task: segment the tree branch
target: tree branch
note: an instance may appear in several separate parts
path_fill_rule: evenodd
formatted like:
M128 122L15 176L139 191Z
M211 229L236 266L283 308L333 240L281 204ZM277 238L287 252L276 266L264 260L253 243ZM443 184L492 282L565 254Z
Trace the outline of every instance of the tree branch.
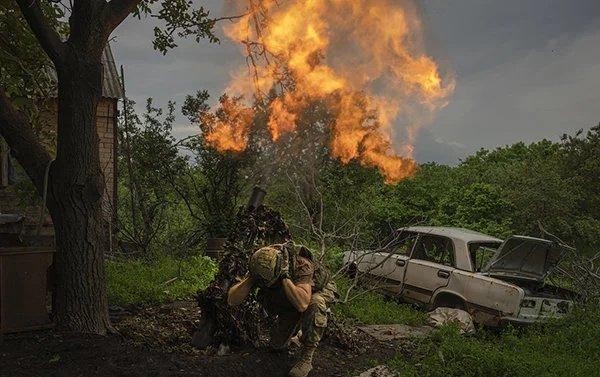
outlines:
M141 1L142 0L111 0L109 4L109 8L110 10L107 22L107 26L109 29L109 34L134 10Z
M27 22L45 52L56 65L60 64L62 60L64 45L60 38L59 34L49 25L38 3L38 0L15 0L19 7L23 16Z
M51 160L51 156L41 144L32 127L23 114L15 108L0 86L0 135L4 138L11 149L11 153L25 170L28 175L33 182L39 194L42 195L43 191L45 172L47 167Z

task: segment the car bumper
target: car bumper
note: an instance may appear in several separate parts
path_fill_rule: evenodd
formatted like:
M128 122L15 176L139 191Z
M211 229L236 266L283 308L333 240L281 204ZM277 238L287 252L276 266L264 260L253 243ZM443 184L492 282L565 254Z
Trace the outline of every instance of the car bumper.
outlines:
M565 316L564 314L558 314L556 315L547 316L527 317L501 317L500 322L501 326L503 323L504 325L508 324L517 325L528 325L536 323L540 323L555 319L559 319Z

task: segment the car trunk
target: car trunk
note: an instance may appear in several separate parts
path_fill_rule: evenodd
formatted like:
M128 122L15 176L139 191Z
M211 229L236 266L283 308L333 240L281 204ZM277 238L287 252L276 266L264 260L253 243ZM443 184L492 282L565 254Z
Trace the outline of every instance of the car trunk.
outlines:
M560 261L566 252L568 247L552 241L524 236L513 236L502 243L494 256L482 272L487 275L516 285L525 290L525 296L531 297L569 299L573 298L576 293L546 283L546 278Z
M566 247L555 242L536 238L521 236L513 236L504 241L486 267L481 271L491 275L513 277L530 280L539 281L543 281L550 272L558 263L566 251Z

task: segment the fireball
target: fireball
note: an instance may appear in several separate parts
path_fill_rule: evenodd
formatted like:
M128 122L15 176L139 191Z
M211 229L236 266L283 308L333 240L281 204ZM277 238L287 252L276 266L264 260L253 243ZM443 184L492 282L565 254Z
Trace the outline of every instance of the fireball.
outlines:
M240 70L233 76L228 88L230 94L247 98L264 98L267 93L277 91L280 95L269 104L268 128L273 141L296 130L296 121L311 101L328 100L336 117L331 126L330 154L344 163L356 160L365 166L375 167L381 171L387 183L395 183L414 174L417 165L412 156L413 145L419 129L431 120L436 111L446 105L455 84L452 77L444 77L434 59L425 53L422 21L414 5L409 1L377 0L300 0L296 1L254 0L241 0L236 3L245 15L225 27L226 35L241 45L248 62L248 69ZM252 119L246 111L234 117L236 121L215 123L205 138L219 150L240 151L247 147L247 133Z

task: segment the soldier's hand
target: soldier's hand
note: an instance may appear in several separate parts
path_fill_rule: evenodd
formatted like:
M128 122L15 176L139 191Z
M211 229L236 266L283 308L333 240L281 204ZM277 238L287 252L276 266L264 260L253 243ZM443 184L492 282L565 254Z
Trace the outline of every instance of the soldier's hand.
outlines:
M289 253L287 249L288 248L283 247L282 250L281 254L282 258L280 271L279 278L282 279L288 279L292 276L290 276L289 266L290 268Z

